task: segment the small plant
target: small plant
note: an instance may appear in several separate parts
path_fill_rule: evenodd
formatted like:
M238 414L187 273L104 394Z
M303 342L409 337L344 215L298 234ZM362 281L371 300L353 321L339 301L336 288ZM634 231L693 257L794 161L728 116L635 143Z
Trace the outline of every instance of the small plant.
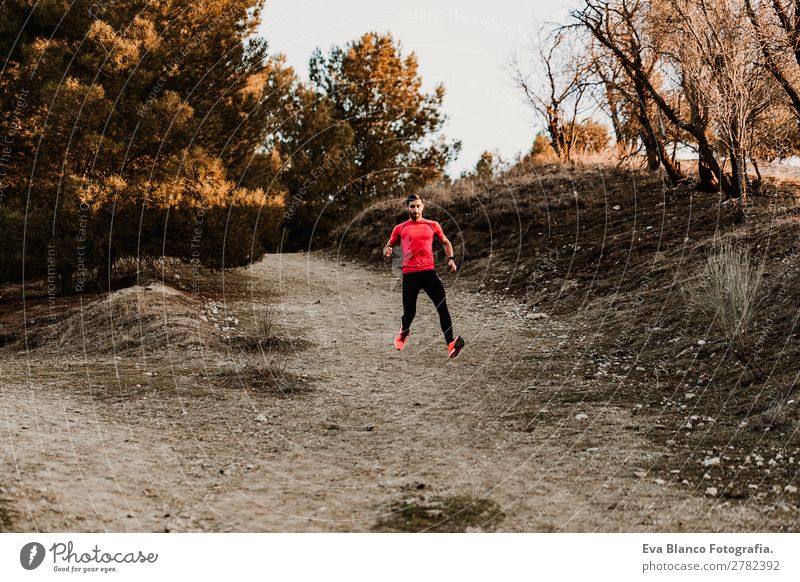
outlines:
M278 396L293 396L304 392L308 387L305 379L297 376L287 370L288 361L284 356L262 353L245 355L237 366L220 372L223 377L234 378L243 385L249 388L265 394L272 394Z
M275 329L274 324L275 319L274 312L269 306L263 306L256 311L255 316L255 324L258 343L263 346L268 344L272 340Z
M764 376L755 361L751 333L763 270L763 265L756 265L747 248L736 245L729 239L716 240L712 254L708 258L699 281L687 290L686 295L690 304L709 321L712 325L727 341L740 361L758 378Z

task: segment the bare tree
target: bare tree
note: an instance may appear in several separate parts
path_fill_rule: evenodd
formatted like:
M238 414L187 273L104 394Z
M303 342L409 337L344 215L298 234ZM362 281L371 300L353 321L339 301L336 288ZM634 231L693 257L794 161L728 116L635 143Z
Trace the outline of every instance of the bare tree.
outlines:
M747 161L753 150L752 140L754 133L751 129L774 104L777 88L772 78L765 74L759 62L760 50L751 29L744 7L737 0L670 0L663 5L671 13L670 34L676 39L674 55L681 69L683 79L696 90L706 109L719 148L724 150L730 165L730 195L738 202L740 212L747 199Z
M800 121L800 0L745 0L744 4L749 19L756 33L756 37L765 61L765 67L771 73L790 100L796 115Z
M510 66L512 78L524 94L530 105L543 122L553 148L562 162L570 162L572 151L577 141L580 128L578 117L581 113L585 97L592 83L588 73L592 62L576 47L579 46L564 28L548 33L541 29L532 46L534 72L526 71L520 63L518 56L514 55ZM538 84L543 79L545 84Z
M660 39L650 33L648 15L649 5L637 0L623 0L615 1L587 0L584 7L572 12L573 22L590 32L597 42L602 46L618 61L629 80L639 106L638 118L642 126L641 136L647 148L656 153L672 183L678 183L686 179L665 149L664 128L659 118L657 126L649 113L649 104L651 100L679 129L692 133L702 134L705 128L681 119L676 107L670 103L671 97L660 85L655 69L656 63L661 52Z
M604 46L595 44L592 48L592 72L599 78L604 89L598 96L600 100L599 105L609 115L615 135L619 155L624 158L639 152L644 148L648 171L655 172L662 166L661 157L665 152L667 141L666 131L659 119L659 113L652 101L643 90L637 94L637 89L618 60ZM682 179L674 158L668 160L677 180ZM649 75L654 76L652 71L657 59L650 57L650 64L646 66ZM660 128L657 133L654 128Z

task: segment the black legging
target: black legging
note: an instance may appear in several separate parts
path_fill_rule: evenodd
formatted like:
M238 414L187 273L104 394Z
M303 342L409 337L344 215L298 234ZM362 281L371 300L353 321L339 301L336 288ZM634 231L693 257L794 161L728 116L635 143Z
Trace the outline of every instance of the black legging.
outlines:
M402 318L402 330L408 331L416 313L416 304L419 291L423 289L435 305L438 312L442 331L448 344L453 341L452 322L446 303L444 286L433 269L419 272L403 273L402 292L404 314Z

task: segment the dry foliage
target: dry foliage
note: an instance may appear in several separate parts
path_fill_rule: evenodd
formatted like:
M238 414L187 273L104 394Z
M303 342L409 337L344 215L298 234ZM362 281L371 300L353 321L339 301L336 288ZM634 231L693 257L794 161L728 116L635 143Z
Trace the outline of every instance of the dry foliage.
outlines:
M746 247L738 246L729 238L716 240L714 251L707 260L700 279L685 291L689 303L724 337L740 360L757 376L761 375L754 358L751 334L754 321L754 311L759 299L759 289L763 273L763 265L757 264Z

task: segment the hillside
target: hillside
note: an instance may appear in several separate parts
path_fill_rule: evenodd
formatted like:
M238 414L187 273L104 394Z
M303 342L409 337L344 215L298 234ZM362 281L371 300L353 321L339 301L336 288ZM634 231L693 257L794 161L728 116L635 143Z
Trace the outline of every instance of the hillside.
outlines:
M543 316L557 316L569 324L563 340L574 348L552 354L570 369L572 381L586 383L588 391L574 397L611 406L623 406L648 416L647 438L665 449L651 470L666 478L691 475L729 499L772 499L779 507L796 506L800 452L798 309L800 302L800 187L789 179L769 179L752 198L745 225L737 225L719 194L698 192L688 185L673 189L658 177L604 167L566 169L553 166L483 184L468 183L425 192L427 218L438 220L455 247L461 270L449 285L473 285L480 294L514 299L527 307L534 323ZM765 373L758 379L742 365L718 331L689 306L686 295L703 268L718 236L728 236L751 251L764 268L751 334L755 348L754 359ZM339 252L374 265L393 225L406 219L401 200L377 204L340 232ZM439 244L438 264L444 260Z

